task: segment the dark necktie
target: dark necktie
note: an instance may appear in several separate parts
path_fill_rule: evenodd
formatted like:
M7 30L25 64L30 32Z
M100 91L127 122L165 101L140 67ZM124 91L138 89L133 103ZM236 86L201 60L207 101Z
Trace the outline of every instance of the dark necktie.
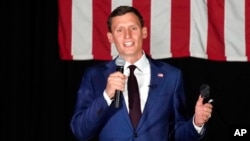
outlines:
M130 74L128 78L128 83L127 88L128 86L128 92L129 108L129 112L130 118L134 127L135 128L136 128L138 123L141 116L140 101L139 90L137 80L134 74L134 69L135 71L136 66L132 65L129 66L130 72Z

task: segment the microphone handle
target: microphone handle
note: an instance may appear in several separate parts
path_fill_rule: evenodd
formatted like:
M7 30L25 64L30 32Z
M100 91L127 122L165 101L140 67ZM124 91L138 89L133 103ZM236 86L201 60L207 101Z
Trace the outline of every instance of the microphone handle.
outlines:
M115 95L115 100L114 98L115 104L115 108L119 108L120 104L120 101L121 91L116 90Z
M115 93L115 99L114 100L115 104L115 108L119 108L120 104L120 100L121 94L122 92L118 90L116 90ZM122 67L124 66L117 66L116 71L118 71L122 73L123 73L124 68Z

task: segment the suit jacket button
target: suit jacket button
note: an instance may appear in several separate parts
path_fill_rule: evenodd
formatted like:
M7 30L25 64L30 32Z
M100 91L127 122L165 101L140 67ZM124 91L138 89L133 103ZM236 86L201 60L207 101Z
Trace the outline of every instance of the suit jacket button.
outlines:
M134 133L134 137L137 138L138 136L138 134L136 133Z

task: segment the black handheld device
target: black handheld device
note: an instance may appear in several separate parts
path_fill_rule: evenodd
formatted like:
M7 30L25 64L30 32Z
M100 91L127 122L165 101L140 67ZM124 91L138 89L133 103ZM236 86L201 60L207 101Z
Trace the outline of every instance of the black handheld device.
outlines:
M209 85L204 83L204 84L201 85L200 90L200 94L203 99L204 97L203 104L209 102L210 103L214 101L213 99L210 99L210 86Z

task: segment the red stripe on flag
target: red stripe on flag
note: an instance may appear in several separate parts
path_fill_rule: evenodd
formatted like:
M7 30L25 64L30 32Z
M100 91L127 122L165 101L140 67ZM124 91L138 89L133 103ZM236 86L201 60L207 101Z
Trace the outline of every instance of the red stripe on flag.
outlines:
M151 25L151 0L134 0L132 6L133 4L133 7L137 8L140 12L142 15L143 16L145 25L147 28L148 37L145 39L144 40L143 44L143 48L146 54L151 56L150 51L150 39L149 35L150 37Z
M209 0L207 1L208 9L208 32L207 51L208 59L225 61L226 60L225 53L224 31L225 8L225 1L223 0Z
M245 32L246 40L245 38L246 42L246 56L248 57L248 61L250 61L250 2L249 0L245 0L245 12L246 10L245 15Z
M111 0L105 0L105 2L98 0L93 0L92 6L93 8L93 31L92 42L93 48L92 46L92 51L94 58L94 59L101 60L110 60L112 59L111 54L111 49L110 44L107 38L107 31L108 33L107 24L107 18L111 11ZM90 33L86 33L84 34L88 34Z
M171 10L171 48L172 56L175 57L179 57L190 56L189 46L190 40L190 0L172 0Z
M59 12L58 19L58 40L59 46L60 58L64 60L72 60L71 49L71 45L72 25L72 19L71 21L72 13L72 0L61 0L59 1L58 2L58 8Z

